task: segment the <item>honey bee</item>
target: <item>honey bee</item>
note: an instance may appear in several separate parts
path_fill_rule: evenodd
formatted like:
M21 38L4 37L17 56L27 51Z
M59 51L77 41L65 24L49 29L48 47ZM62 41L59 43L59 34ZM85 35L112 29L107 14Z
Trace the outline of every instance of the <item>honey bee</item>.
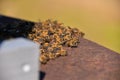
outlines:
M61 50L60 52L61 56L66 56L67 55L67 51L65 50Z
M61 29L58 29L58 32L57 32L59 35L63 33Z
M41 55L39 59L41 63L46 64L47 62L48 61L46 56L45 55Z
M49 53L49 58L51 59L55 59L55 54L51 53Z
M73 40L75 39L71 40L70 45L72 47L77 47L78 45L77 40Z
M68 35L67 34L64 38L64 40L70 40L72 38Z
M81 38L82 37L86 34L82 32L81 32L79 33Z
M66 56L67 55L67 51L63 49L59 50L58 50L56 54L57 58L59 56Z
M49 46L49 43L44 43L43 47L44 46L45 47Z
M43 53L46 51L44 49L40 49L40 52Z
M40 58L40 62L44 64L48 62L47 61L51 59L55 59L57 57L61 56L65 56L67 55L67 51L64 49L63 48L64 46L69 47L77 47L79 42L79 38L83 37L84 35L84 33L79 31L80 30L76 28L72 28L68 26L69 27L65 27L60 23L56 22L58 21L53 21L49 19L43 22L36 23L33 29L32 28L32 32L28 34L28 38L34 41L35 42L39 43L41 45L40 49L41 53Z
M56 54L55 52L55 57L57 57L61 56L61 54L57 52Z
M48 47L48 51L51 52L53 51L53 48L52 47Z
M52 45L53 49L55 47L57 47L58 43L53 43Z
M39 39L35 38L32 40L37 42L38 40Z
M48 35L48 31L46 30L45 29L42 33L43 38L44 37Z
M77 28L73 28L72 30L74 33L78 33L79 31Z
M33 40L34 38L32 34L29 34L28 37L29 39Z

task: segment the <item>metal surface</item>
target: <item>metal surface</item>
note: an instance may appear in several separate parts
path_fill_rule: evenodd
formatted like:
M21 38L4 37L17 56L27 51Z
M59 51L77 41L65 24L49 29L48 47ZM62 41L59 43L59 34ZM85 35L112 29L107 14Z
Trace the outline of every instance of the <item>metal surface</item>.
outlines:
M120 54L117 53L110 50L95 43L91 41L85 39L81 39L81 42L78 48L67 48L68 52L68 56L58 58L58 59L50 61L45 65L42 65L41 67L41 71L45 74L41 74L41 80L120 80Z

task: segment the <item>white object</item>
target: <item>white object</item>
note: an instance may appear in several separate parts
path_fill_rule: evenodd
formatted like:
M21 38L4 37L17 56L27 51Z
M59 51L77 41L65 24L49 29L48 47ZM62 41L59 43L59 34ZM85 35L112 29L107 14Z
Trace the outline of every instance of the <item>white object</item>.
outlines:
M31 68L32 67L28 64L25 64L25 66L24 64L22 68L24 72L30 72Z
M38 79L39 77L39 45L29 40L21 38L16 38L18 39L7 40L2 43L0 49L0 80L40 80Z

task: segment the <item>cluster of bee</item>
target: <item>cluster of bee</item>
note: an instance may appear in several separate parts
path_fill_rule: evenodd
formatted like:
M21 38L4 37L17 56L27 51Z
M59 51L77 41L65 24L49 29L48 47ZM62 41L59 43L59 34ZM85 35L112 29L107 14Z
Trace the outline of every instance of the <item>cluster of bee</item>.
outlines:
M79 40L82 36L83 38L84 33L83 33L76 28L66 27L64 27L62 23L58 23L57 21L47 20L46 21L37 23L35 24L34 28L33 28L31 33L29 33L28 38L34 41L35 42L39 43L41 45L40 48L41 53L40 58L40 62L44 64L48 62L46 61L52 60L50 59L54 59L60 56L65 56L67 55L67 51L63 48L66 47L77 47L79 42Z

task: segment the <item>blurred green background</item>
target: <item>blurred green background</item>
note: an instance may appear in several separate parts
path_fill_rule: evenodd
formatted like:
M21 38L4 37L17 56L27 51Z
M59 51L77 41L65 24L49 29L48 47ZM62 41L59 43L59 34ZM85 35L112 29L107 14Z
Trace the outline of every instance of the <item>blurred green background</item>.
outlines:
M33 21L37 21L41 20L42 21L48 19L59 20L57 21L62 22L67 26L76 27L78 28L86 34L85 37L86 38L93 41L98 43L110 49L120 53L120 19L119 0L0 0L0 14L6 15L10 16L24 19Z

